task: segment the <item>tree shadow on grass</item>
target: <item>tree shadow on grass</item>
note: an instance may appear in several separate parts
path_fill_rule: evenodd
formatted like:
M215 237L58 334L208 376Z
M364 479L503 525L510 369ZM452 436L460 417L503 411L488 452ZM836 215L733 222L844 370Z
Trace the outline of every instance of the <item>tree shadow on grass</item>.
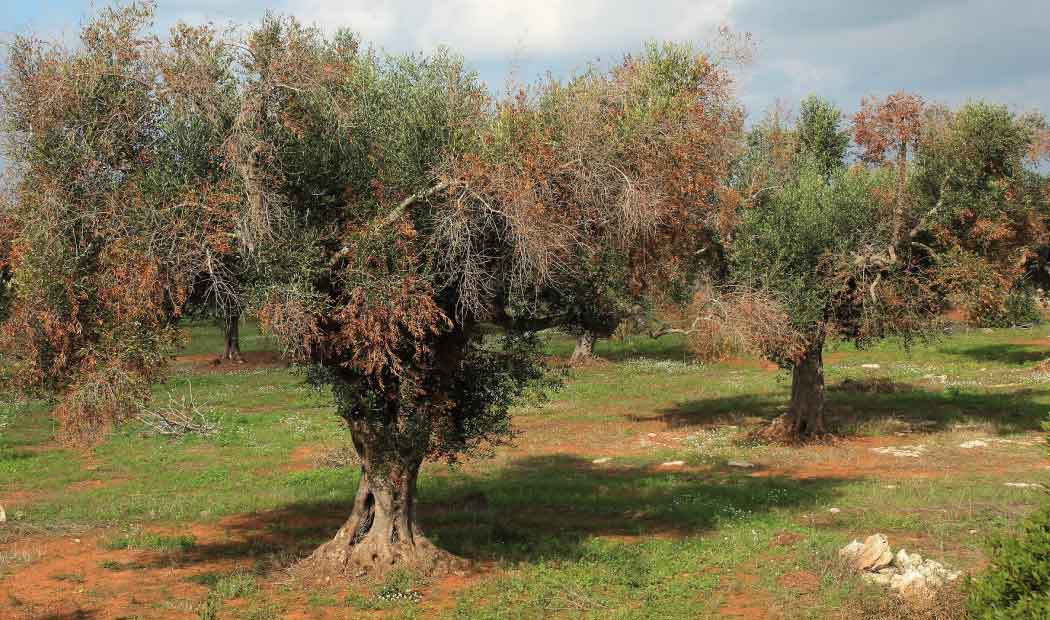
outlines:
M965 348L954 348L950 350L951 353L966 357L983 362L991 362L1019 366L1031 365L1050 358L1050 349L1034 344L1024 344L999 343Z
M933 432L950 429L953 425L978 421L989 423L997 434L1006 434L1038 430L1047 417L1050 388L1027 388L1010 392L972 392L950 389L935 391L904 383L882 380L872 388L846 382L829 385L827 391L827 421L833 433L848 435L863 427L892 421L906 424L917 430ZM670 428L724 424L743 424L749 419L771 420L786 411L788 395L769 394L765 395L747 395L691 400L663 410L650 418L663 420Z
M510 561L573 560L587 554L587 542L596 537L624 539L694 536L717 527L783 509L806 509L830 503L844 479L795 479L773 476L752 477L735 470L672 471L647 467L603 467L570 455L519 459L493 476L429 477L423 484L418 512L425 533L441 547L471 561ZM264 574L279 565L265 562L278 553L291 563L334 535L349 514L351 502L294 503L282 509L225 520L229 541L200 544L163 562L184 566L233 559L255 559L257 572Z

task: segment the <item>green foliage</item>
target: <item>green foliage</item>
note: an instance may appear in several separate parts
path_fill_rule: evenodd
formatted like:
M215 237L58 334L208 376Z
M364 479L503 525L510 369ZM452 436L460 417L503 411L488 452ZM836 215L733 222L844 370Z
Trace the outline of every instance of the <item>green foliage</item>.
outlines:
M830 176L834 171L842 166L850 140L848 133L841 128L842 113L830 102L815 96L809 96L801 102L799 116L796 128L798 135L798 149L801 156L812 159L816 167L826 176Z
M241 598L252 595L257 589L256 577L250 573L245 573L241 572L222 576L217 578L212 589L212 593L222 599Z
M807 161L802 164L798 178L760 207L745 212L736 234L730 257L732 281L754 290L770 291L786 310L795 329L805 332L817 331L832 315L834 298L841 284L833 278L839 262L850 258L853 253L879 243L884 234L872 192L878 181L877 177L863 171L839 171L826 181L818 162Z
M127 549L169 552L184 552L194 547L196 543L194 536L185 535L169 537L137 529L130 532L104 541L103 547L110 550L122 550Z
M973 582L969 602L970 616L976 620L1034 620L1050 616L1050 505L1046 505L1035 512L1026 519L1015 536L1001 537L993 541L990 551L992 565Z

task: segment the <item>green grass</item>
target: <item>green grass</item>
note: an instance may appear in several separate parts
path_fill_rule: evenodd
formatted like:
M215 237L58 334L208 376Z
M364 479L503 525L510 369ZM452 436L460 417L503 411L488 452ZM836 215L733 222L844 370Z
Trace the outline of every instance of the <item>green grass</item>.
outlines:
M431 611L433 585L403 574L350 593L311 592L308 599L312 607L351 607L351 617L392 617L536 619L714 618L746 576L765 604L791 618L826 618L865 586L832 572L836 550L851 539L881 530L893 543L964 568L979 564L986 536L1011 529L1041 498L1040 492L1004 486L1005 480L1046 481L1044 446L1017 444L997 472L956 444L976 436L1016 440L1029 437L1050 414L1050 378L1032 372L1031 364L1050 355L1036 340L1048 338L1050 328L960 332L904 350L890 341L862 351L843 345L826 351L829 415L840 436L887 436L890 443L929 445L932 451L929 476L898 476L893 472L803 477L790 472L840 458L847 467L867 451L793 449L740 442L747 429L782 413L790 390L787 376L752 363L694 364L680 339L602 341L596 352L614 362L571 371L549 404L516 408L517 444L454 469L429 463L420 475L420 513L428 535L447 550L486 566L484 575L451 593L452 601ZM345 517L359 476L355 466L316 468L308 454L345 446L347 439L327 393L307 387L295 369L246 367L233 372L200 372L178 361L166 383L155 388L158 402L189 395L221 423L216 437L154 438L131 424L88 451L55 446L47 403L7 404L10 425L0 433L0 494L26 498L7 502L9 526L38 529L103 528L102 551L167 554L166 566L190 567L202 562L233 562L245 570L219 569L181 580L203 590L196 608L200 618L281 617L283 606L306 600L279 583L271 556L297 557L332 535ZM187 353L202 355L221 349L221 338L213 326L195 325ZM137 556L102 560L109 571L151 571L158 565ZM817 575L817 588L804 596L782 583L783 576L801 571ZM225 541L200 541L183 532L196 522L227 531ZM249 353L273 347L250 325L242 329L242 344ZM550 354L569 355L573 340L553 333L545 343ZM0 554L0 574L16 573L24 562ZM761 463L755 471L728 467L731 459ZM915 461L889 459L886 466L907 470ZM670 459L686 461L682 470L659 467ZM788 546L770 543L785 533L793 535ZM879 390L857 389L877 377ZM245 517L251 527L224 524Z
M165 536L139 530L131 532L107 539L103 544L104 548L110 550L148 550L164 552L183 552L195 547L195 538L189 535L175 536Z

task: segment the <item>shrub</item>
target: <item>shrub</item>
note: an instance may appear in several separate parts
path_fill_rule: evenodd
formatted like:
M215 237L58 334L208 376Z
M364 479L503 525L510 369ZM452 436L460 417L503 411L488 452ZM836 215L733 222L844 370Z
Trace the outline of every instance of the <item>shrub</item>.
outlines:
M991 565L985 573L973 583L969 599L969 609L974 620L1033 620L1050 618L1050 502L1026 519L1019 534L1015 537L1006 537L995 540L991 547Z
M1037 299L1031 291L1023 289L1014 289L1008 295L999 310L988 315L979 317L978 324L984 327L1007 327L1036 325L1042 322L1042 317Z

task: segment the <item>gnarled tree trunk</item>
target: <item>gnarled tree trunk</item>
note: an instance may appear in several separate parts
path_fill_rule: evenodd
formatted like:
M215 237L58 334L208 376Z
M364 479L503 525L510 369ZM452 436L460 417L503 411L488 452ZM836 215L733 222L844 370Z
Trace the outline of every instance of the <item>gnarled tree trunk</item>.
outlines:
M225 361L233 361L242 362L244 359L239 346L239 332L240 312L230 312L225 316L224 323L225 346L221 360Z
M596 339L595 333L588 331L583 331L577 338L575 348L570 360L570 364L576 365L588 362L594 358L594 354L593 350Z
M389 383L383 400L386 411L366 408L352 409L344 416L349 426L354 447L361 461L361 478L350 516L332 540L322 545L300 564L300 573L313 580L328 581L380 575L396 567L409 567L425 574L436 574L465 567L467 562L439 548L423 535L416 518L416 495L419 470L429 450L434 422L424 413L403 411L397 386ZM436 344L430 398L442 399L441 386L456 379L469 344L469 333L464 329L456 329L442 336Z
M794 366L792 374L792 393L787 416L787 432L792 439L806 439L826 434L824 422L825 388L822 355L823 339L821 338L810 345L803 358Z
M825 389L822 356L823 338L821 337L810 343L804 355L792 368L792 387L791 398L787 413L775 419L770 425L755 432L755 436L759 439L795 443L827 435L824 420Z
M300 566L301 571L312 579L324 581L352 579L364 576L377 576L397 567L408 566L427 574L448 570L458 564L455 557L437 547L422 534L415 517L416 487L422 454L402 462L380 464L371 461L367 447L361 454L362 462L361 478L350 515L333 539L319 547ZM360 443L355 435L355 445Z

